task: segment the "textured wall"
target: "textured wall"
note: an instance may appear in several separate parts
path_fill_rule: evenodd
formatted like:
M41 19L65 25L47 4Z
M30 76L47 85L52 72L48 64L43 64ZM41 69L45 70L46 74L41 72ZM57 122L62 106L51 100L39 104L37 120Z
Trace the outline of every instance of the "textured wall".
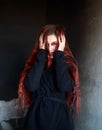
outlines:
M21 111L23 110L19 107L18 106L18 99L13 99L9 101L7 101L1 100L0 103L0 130L11 130L18 129L20 130L21 126L23 126L23 122L27 113L28 108L25 109L25 111ZM22 123L19 122L20 119L22 119Z
M81 36L80 43L81 41L77 54L79 61L80 76L81 82L82 97L82 101L81 110L79 114L79 117L76 118L76 130L102 130L102 120L101 122L102 116L102 106L101 102L102 96L102 1L96 0L98 1L92 0L94 1L88 0L86 0L86 2L84 5L83 9L81 9L80 15L77 15L77 19L75 19L77 22L77 26L80 26L81 24L81 30L80 32Z

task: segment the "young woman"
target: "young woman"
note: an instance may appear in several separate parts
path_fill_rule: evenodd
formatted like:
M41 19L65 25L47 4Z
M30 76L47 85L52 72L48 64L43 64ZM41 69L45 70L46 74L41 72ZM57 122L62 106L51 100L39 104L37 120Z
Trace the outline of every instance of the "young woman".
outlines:
M66 40L65 34L65 30L62 26L58 25L44 25L46 26L42 27L39 33L33 50L25 65L25 67L21 75L18 92L19 101L23 109L27 106L30 106L29 111L27 114L27 116L25 124L25 130L74 130L74 123L72 115L72 111L77 111L80 101L80 94L79 79L78 66L76 61L70 49Z

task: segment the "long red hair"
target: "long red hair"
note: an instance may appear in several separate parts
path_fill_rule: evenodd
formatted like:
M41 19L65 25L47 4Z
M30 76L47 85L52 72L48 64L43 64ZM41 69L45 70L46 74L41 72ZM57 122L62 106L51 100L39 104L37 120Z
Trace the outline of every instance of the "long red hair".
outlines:
M19 84L18 91L18 95L19 103L23 110L25 109L23 108L30 106L32 102L30 95L30 93L24 86L24 80L30 69L33 64L37 53L39 49L39 38L42 33L43 35L43 41L46 41L47 36L51 34L55 34L58 39L58 36L61 36L61 34L65 34L65 30L64 27L63 27L59 25L45 25L45 26L41 28L40 33L39 33L37 38L36 41L35 46L31 54L26 62L24 69L21 74ZM70 75L72 79L75 83L75 86L69 91L68 92L68 97L66 102L70 108L74 110L75 111L77 111L80 105L80 96L81 98L80 86L79 77L78 64L71 51L67 42L65 44L64 54L66 61L67 66L68 64L68 70ZM47 60L48 62L46 63L49 63L49 60Z

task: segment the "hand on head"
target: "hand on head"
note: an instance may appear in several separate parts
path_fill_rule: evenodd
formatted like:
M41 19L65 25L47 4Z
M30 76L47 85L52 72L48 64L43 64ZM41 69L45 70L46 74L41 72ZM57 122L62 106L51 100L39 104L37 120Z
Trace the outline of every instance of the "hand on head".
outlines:
M43 34L41 34L39 38L39 49L45 49L45 43L43 41Z
M63 51L64 51L66 39L65 40L65 35L63 34L61 34L58 38L59 45L58 50Z
M58 50L63 51L64 51L66 39L64 34L60 34L62 35L58 36L58 41L59 43ZM39 49L45 49L45 42L43 40L43 34L41 34L39 38Z

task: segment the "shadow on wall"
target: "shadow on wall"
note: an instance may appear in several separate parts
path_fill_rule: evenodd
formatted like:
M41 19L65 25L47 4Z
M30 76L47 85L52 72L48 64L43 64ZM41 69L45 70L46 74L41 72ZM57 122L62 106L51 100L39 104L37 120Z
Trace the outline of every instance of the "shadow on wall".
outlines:
M25 109L25 111L22 111L20 107L19 109L18 103L18 99L13 99L10 101L5 101L1 100L0 103L0 130L22 130L23 127L26 114L27 114L28 108Z

